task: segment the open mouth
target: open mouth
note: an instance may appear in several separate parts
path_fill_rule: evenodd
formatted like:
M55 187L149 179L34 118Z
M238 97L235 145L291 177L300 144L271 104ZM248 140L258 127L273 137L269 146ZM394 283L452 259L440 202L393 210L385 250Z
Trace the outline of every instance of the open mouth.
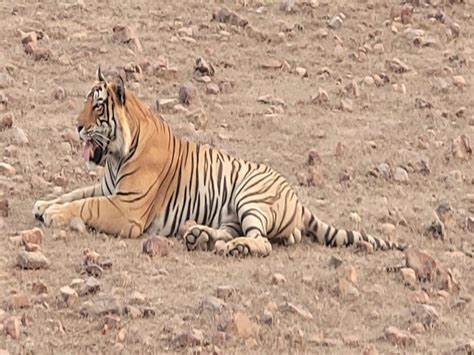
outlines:
M93 161L96 165L100 165L103 155L103 149L92 141L90 140L89 140L84 143L83 150L83 157L86 162Z

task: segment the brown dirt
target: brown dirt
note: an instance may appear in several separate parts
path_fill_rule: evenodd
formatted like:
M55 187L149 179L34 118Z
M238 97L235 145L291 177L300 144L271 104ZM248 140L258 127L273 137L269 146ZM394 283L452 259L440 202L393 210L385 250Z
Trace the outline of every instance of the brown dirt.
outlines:
M184 114L168 111L163 115L179 136L210 144L247 159L268 164L286 176L304 201L323 219L340 226L352 227L348 214L358 212L365 230L381 234L383 222L394 223L398 239L428 250L444 267L452 269L460 281L462 291L445 302L434 295L429 299L441 315L440 323L416 336L416 344L405 349L410 353L449 353L472 337L474 302L459 303L460 298L474 294L473 260L458 251L464 243L472 249L474 235L463 228L466 219L474 211L465 194L474 192L474 171L471 160L460 161L451 157L451 141L463 133L474 143L473 1L435 1L461 28L458 39L446 34L447 25L431 18L437 8L427 5L416 7L410 25L390 20L391 2L377 0L339 1L320 0L317 8L299 3L291 13L281 12L279 3L262 1L264 13L258 15L259 2L247 1L247 6L235 2L171 1L96 2L85 0L83 6L48 0L0 4L0 76L9 72L14 81L1 90L9 99L7 110L15 114L14 126L24 129L30 140L26 146L18 146L17 158L7 157L4 150L12 141L12 129L0 132L1 159L17 168L17 177L0 177L0 189L10 201L11 211L5 220L0 251L0 308L23 319L22 333L17 341L0 333L0 347L15 353L164 353L196 351L200 348L178 348L173 338L192 327L203 331L206 344L202 346L203 353L212 352L217 334L231 314L240 311L256 322L270 301L280 305L288 301L312 313L313 319L275 309L273 325L262 324L253 343L235 336L219 346L223 353L361 353L370 342L382 353L403 352L383 338L384 327L391 325L407 331L412 323L410 292L397 275L384 272L385 267L400 264L404 255L396 251L365 256L348 249L329 249L308 242L292 247L276 247L268 259L229 260L207 253L188 253L178 240L167 257L151 259L140 252L142 240L120 240L92 233L85 235L45 228L43 249L51 264L49 270L21 271L13 266L18 249L7 238L39 224L30 215L34 201L51 195L54 184L46 184L59 174L67 178L66 190L92 183L76 146L68 154L60 133L72 126L100 63L107 70L146 58L154 65L161 54L179 69L174 77L160 77L147 70L141 83L126 85L154 108L156 99L177 96L179 86L192 78L194 60L200 55L215 65L214 81L229 80L235 84L230 92L207 96L204 83L194 83L209 119L208 129L195 131ZM115 295L125 302L135 289L146 296L146 303L156 311L155 317L134 320L123 314L118 328L103 331L104 317L83 318L79 312L83 301L97 302L101 295L86 296L67 309L57 302L60 288L78 277L84 248L91 248L114 263L100 280L104 295ZM357 270L359 297L343 297L335 294L336 272L327 265L332 254L350 262ZM433 219L433 212L441 200L449 200L455 211L446 241L434 240L424 231ZM19 31L41 30L48 36L37 43L53 52L51 59L35 61L24 52ZM305 169L308 150L315 149L323 159L319 166L323 182L317 187L298 186L296 173ZM210 21L212 12L224 5L237 12L266 37L260 39L252 29L219 25ZM41 279L48 285L48 294L43 301L25 309L9 309L13 294L26 294L34 300L31 284ZM112 28L119 23L135 28L144 50L136 55L125 45L112 42ZM230 285L237 290L221 312L201 308L202 301L214 294L219 285ZM366 174L382 162L407 168L410 181L403 183ZM416 47L404 32L410 28L423 29L435 42L432 46ZM256 102L259 96L270 94L286 101L284 112L267 115L268 105ZM270 58L287 61L293 71L262 69L259 65ZM391 81L380 87L363 84L364 76L386 73ZM386 60L400 58L412 70L402 75L386 67ZM196 44L177 39L180 24L193 27ZM347 16L340 30L328 29L326 21L341 12ZM330 103L324 106L310 101L320 87L328 92ZM360 47L382 42L385 52L361 54ZM343 89L354 79L358 84L361 96L354 98ZM353 102L353 113L339 110L340 98L349 97ZM461 89L452 85L452 75L463 75L467 85ZM425 175L417 169L421 157L429 161L430 173ZM302 25L279 37L281 23ZM273 286L271 275L276 272L285 276L287 282ZM434 107L424 109L416 108L416 97L428 100ZM346 51L339 62L333 53L339 40ZM309 76L301 79L294 71L298 65L307 69ZM329 338L330 347L319 346L314 337ZM63 88L67 97L55 100L56 89ZM393 84L406 86L406 94L394 90ZM327 29L327 38L318 37L318 29ZM347 148L336 156L338 141ZM330 70L330 76L318 74L324 66ZM127 333L123 341L117 336L123 327ZM357 338L356 344L346 341L349 334ZM458 117L454 114L463 106L466 111ZM339 179L348 171L351 180Z

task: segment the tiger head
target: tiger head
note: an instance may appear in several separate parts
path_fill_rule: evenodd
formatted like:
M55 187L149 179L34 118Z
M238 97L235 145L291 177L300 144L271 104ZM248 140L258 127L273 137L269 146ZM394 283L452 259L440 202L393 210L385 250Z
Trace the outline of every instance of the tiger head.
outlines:
M112 82L107 82L99 67L97 73L98 79L87 95L84 106L78 117L77 128L80 138L83 143L83 156L89 168L98 165L104 166L106 161L107 157L112 156L119 158L124 155L127 151L130 134L125 112L126 99L124 83L120 76Z

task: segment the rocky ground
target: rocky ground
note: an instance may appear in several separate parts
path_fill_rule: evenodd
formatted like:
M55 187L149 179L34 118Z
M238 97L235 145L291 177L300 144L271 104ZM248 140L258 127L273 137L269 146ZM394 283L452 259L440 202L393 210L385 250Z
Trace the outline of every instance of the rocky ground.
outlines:
M62 2L47 0L0 4L0 220L0 354L33 353L259 353L385 353L466 353L474 351L473 261L474 239L474 172L471 147L474 137L474 4L468 0L412 0L404 4L379 0L229 1L171 1L95 2L84 0ZM198 142L207 143L247 159L268 164L286 176L306 204L325 220L341 227L358 228L414 246L408 252L374 252L366 248L330 249L308 242L292 247L276 247L269 258L237 260L200 252L187 253L180 240L155 239L143 249L143 240L121 240L85 231L79 220L64 230L44 228L31 217L32 203L96 181L101 172L86 172L73 124L100 63L105 72L117 71L127 78L127 87L162 115L178 135Z

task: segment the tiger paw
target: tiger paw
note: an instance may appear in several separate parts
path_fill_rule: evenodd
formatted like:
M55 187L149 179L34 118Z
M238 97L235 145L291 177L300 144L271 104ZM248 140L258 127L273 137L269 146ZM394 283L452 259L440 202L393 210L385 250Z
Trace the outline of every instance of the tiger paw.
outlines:
M47 201L37 200L34 205L32 211L34 218L35 218L41 221L43 221L43 216L45 212L50 206L54 205L54 201Z
M207 251L212 250L215 242L215 231L211 228L206 226L198 225L194 225L185 233L184 237L185 244L188 251L196 250Z
M42 216L44 222L46 226L57 226L55 227L65 226L69 224L73 216L68 207L68 204L54 204L49 207L45 211Z
M271 243L269 242L267 238L261 237L254 238L244 237L239 237L227 242L225 256L241 257L256 256L262 257L266 257L271 253L272 249Z

